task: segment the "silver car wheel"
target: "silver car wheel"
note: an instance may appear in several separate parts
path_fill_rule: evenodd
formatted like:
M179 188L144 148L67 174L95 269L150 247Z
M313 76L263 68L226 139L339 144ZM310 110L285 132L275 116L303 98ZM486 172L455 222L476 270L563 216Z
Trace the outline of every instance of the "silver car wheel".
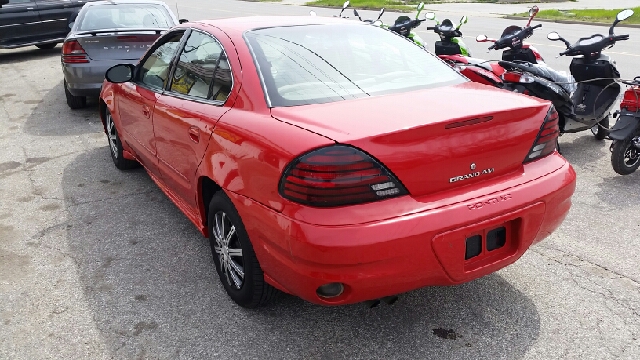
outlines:
M240 290L244 282L244 265L243 252L236 232L236 228L224 211L220 211L214 216L215 222L213 229L213 233L215 240L214 250L218 257L220 266L228 284L233 287Z
M118 158L117 137L117 131L114 124L111 114L107 113L106 118L106 120L107 134L112 155L116 160Z
M592 131L593 135L597 135L599 130L599 126L601 126L597 123L591 128L591 133Z

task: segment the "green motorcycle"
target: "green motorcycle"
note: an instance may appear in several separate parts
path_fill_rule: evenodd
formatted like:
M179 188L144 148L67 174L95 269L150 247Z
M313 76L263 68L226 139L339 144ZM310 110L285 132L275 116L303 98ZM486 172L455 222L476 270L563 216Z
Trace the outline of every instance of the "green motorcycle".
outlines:
M466 15L462 17L458 25L454 25L451 20L447 19L443 20L441 24L437 19L435 13L431 12L426 14L426 19L433 20L437 23L432 27L427 27L427 30L432 30L439 35L441 41L437 41L435 45L435 51L436 55L456 55L471 56L470 52L462 39L462 34L460 30L461 26L467 23L468 19Z

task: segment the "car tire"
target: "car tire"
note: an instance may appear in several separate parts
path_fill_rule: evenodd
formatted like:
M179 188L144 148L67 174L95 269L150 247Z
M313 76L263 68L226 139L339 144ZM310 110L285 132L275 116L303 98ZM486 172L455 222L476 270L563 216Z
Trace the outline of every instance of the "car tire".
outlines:
M263 273L243 223L236 209L231 201L223 191L219 190L213 196L209 204L208 221L208 226L211 248L216 269L222 284L230 298L237 304L246 308L254 308L266 305L277 295L277 289L265 282Z
M68 89L66 79L64 82L64 87L67 105L72 109L80 109L86 107L86 97L82 96L75 96L70 93Z
M124 150L114 122L112 117L108 109L107 109L105 113L105 125L106 133L109 145L110 153L115 166L120 170L127 170L135 168L139 166L138 162L124 158L123 154Z
M640 150L635 147L633 138L629 138L619 141L615 140L612 149L611 162L615 172L621 175L629 175L636 171L640 166Z
M597 127L597 131L592 130L592 132L597 140L603 140L607 138L609 134L609 127L610 121L609 116L607 116L599 122L598 121Z
M47 44L40 44L35 46L38 48L44 50L48 50L52 49L56 47L58 43L49 43Z

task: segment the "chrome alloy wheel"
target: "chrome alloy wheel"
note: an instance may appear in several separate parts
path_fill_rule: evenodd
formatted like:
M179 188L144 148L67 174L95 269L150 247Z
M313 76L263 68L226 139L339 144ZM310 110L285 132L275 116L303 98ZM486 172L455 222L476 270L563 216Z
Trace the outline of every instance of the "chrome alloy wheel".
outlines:
M640 142L640 136L630 142L629 145L625 151L624 156L624 161L625 165L631 168L637 165L640 160L640 148L637 146Z
M236 232L236 228L224 211L220 211L215 214L215 223L213 227L213 233L215 240L214 250L218 257L220 266L228 284L238 290L241 289L244 282L244 259L241 245Z
M117 136L117 131L114 124L111 114L107 112L106 116L106 120L107 134L109 142L111 152L114 159L118 159Z

